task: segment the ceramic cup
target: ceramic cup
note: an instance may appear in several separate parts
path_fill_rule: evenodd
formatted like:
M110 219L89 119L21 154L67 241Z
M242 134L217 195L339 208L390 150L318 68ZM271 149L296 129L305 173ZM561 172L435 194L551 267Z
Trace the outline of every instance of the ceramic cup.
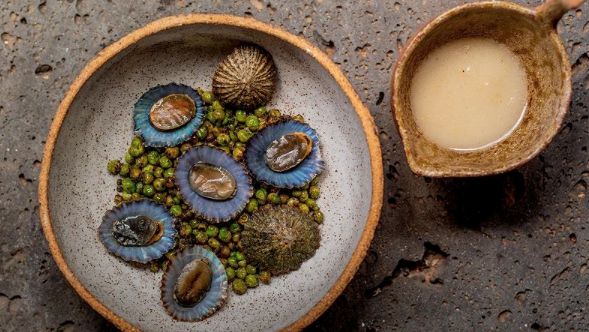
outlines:
M569 106L571 95L571 68L567 54L556 30L556 24L565 12L581 4L585 0L547 0L537 8L531 9L507 2L484 2L467 4L447 11L429 23L413 37L399 57L392 79L392 109L410 167L417 174L434 177L456 177L479 176L501 173L518 167L531 159L544 149L557 133ZM463 152L443 148L426 139L417 126L412 115L410 99L410 89L413 76L420 63L431 51L448 42L465 37L482 37L491 38L508 46L510 50L520 57L526 71L529 97L528 108L521 123L508 138L486 149Z

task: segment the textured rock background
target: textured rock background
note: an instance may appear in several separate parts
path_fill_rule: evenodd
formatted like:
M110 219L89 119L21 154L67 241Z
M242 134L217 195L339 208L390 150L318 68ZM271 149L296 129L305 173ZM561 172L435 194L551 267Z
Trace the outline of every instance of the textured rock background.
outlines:
M0 330L98 331L114 329L72 292L52 260L40 228L36 192L43 142L60 99L81 68L103 47L148 22L164 16L192 12L221 12L254 17L280 26L315 43L340 65L373 115L380 130L386 175L385 200L380 224L370 251L353 282L339 299L310 329L383 331L392 330L522 329L545 330L585 329L589 324L587 310L589 303L589 199L586 191L589 180L589 76L589 3L565 16L559 27L574 69L574 93L572 108L558 137L541 155L515 172L487 178L459 180L438 180L414 176L408 168L390 112L389 83L392 68L401 48L420 26L443 11L464 1L343 1L327 0L305 1L218 1L157 0L143 1L103 0L0 0L0 250ZM517 1L537 6L541 1Z

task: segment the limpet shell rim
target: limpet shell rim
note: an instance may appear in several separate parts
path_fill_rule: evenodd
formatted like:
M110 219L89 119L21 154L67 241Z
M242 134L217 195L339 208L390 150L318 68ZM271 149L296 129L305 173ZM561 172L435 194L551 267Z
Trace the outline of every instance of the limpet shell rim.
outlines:
M143 199L137 201L127 202L106 212L98 229L99 239L108 251L112 254L121 258L126 261L138 262L144 264L161 257L174 246L174 240L177 232L174 226L174 220L165 207L150 200ZM112 226L114 221L130 216L136 216L143 215L163 223L164 229L163 234L159 240L147 246L124 246L118 243L112 233Z
M175 174L175 181L185 201L187 202L197 215L211 222L216 223L228 221L242 212L250 198L253 196L253 191L252 179L246 167L234 159L222 150L204 145L199 145L185 152L179 159ZM223 167L232 174L236 181L237 185L237 189L233 197L227 200L219 201L206 198L201 196L192 190L189 181L189 176L192 166L198 162L205 162L217 166Z
M226 272L221 262L214 253L200 246L196 246L184 250L173 258L167 272L163 274L160 288L161 292L161 301L166 311L175 319L179 321L199 321L208 317L220 309L227 299L228 283ZM177 280L185 265L199 258L206 259L209 263L213 276L211 283L211 287L203 299L192 307L185 307L179 304L174 298L174 287Z
M141 96L135 104L133 117L135 133L143 138L145 145L151 147L165 147L177 145L189 139L198 129L202 123L204 118L204 104L198 92L186 85L174 83L164 85L158 85L150 89ZM196 112L194 118L182 126L174 130L166 131L162 131L153 126L150 120L150 111L153 105L162 98L171 94L181 94L189 96L195 102Z

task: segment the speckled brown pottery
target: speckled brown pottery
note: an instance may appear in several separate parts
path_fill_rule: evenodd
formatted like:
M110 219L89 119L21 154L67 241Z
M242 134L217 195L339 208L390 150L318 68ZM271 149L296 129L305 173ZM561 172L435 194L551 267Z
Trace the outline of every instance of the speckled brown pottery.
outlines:
M161 19L133 32L105 49L83 69L66 94L55 117L47 141L40 180L39 195L42 225L55 261L75 290L96 310L123 330L188 331L235 331L300 330L319 316L345 288L365 256L379 218L383 191L383 175L380 146L372 118L343 74L327 56L303 39L252 19L223 15L192 14ZM97 230L104 212L112 206L117 180L106 172L106 164L109 159L123 156L132 136L133 127L132 114L134 102L146 91L155 85L176 82L210 89L217 62L243 41L257 43L271 52L279 73L277 89L269 106L278 108L286 114L301 113L320 136L327 169L321 177L322 196L319 201L326 219L321 228L321 246L312 258L303 263L299 270L273 279L270 285L250 290L243 296L231 294L226 305L206 320L194 323L173 321L161 305L159 288L162 275L134 267L107 253L98 239Z
M505 172L521 165L537 155L550 142L557 132L569 107L571 95L571 71L567 54L555 29L556 23L566 11L581 4L584 0L549 0L534 10L506 2L489 2L473 3L454 8L436 18L415 35L401 55L392 78L392 109L404 146L409 165L415 173L426 176L439 177L480 176ZM523 62L528 78L529 101L527 111L519 127L506 139L488 148L469 152L460 152L442 148L427 140L415 124L410 105L410 87L413 75L420 63L432 50L452 40L464 37L489 37L507 45Z

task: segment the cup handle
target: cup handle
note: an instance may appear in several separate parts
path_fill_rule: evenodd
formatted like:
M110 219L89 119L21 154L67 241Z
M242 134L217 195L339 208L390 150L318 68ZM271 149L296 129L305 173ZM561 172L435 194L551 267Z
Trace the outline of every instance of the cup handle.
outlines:
M581 5L585 0L546 0L539 6L535 9L538 19L548 25L552 28L555 28L557 23L566 12L577 7Z

